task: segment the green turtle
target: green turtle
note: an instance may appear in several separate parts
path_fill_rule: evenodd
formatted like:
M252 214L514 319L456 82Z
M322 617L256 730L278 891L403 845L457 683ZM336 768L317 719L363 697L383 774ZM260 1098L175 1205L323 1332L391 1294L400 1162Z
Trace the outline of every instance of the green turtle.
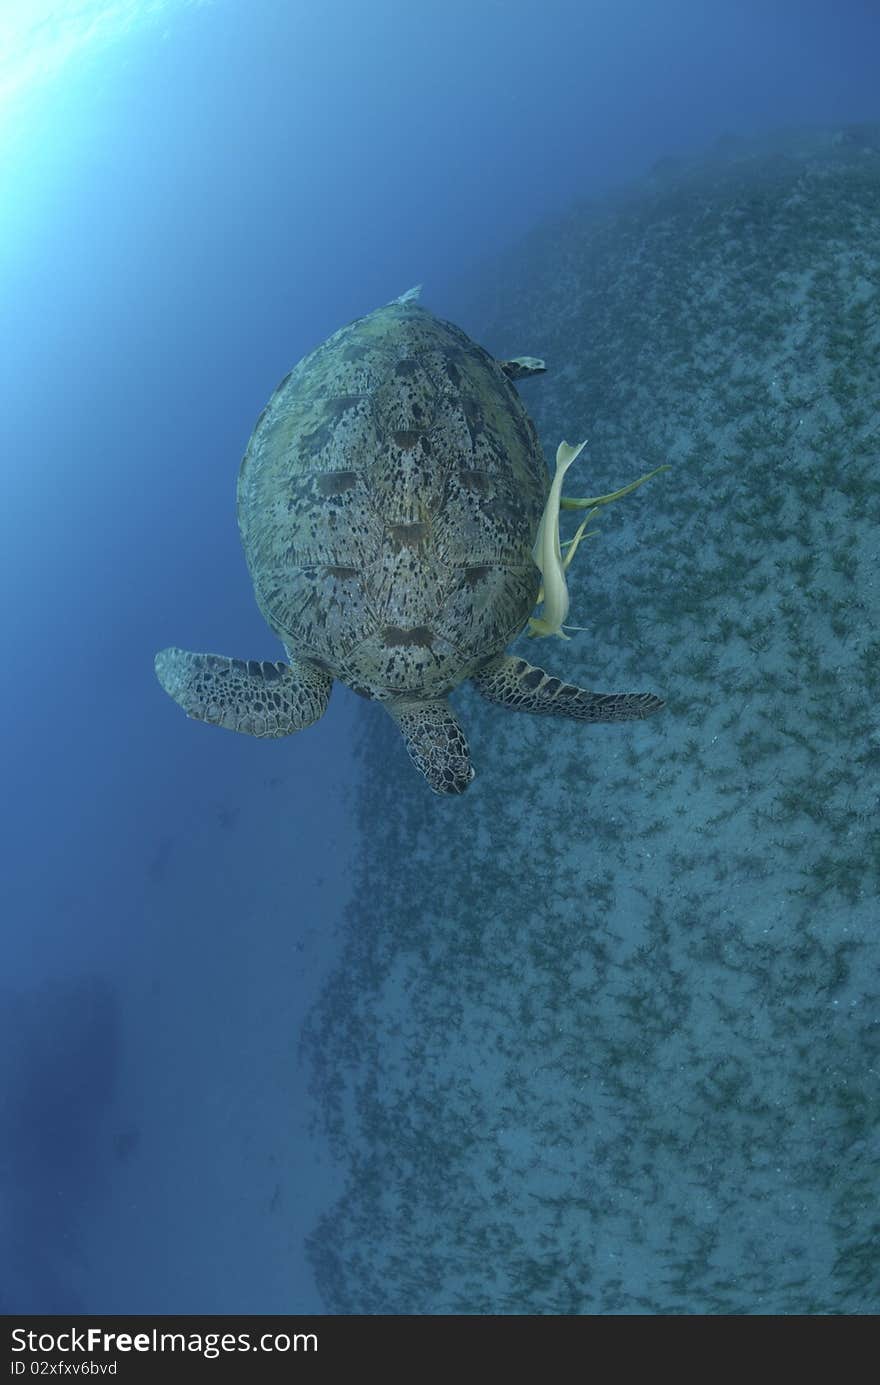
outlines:
M286 662L250 661L171 648L156 655L156 673L163 688L194 718L259 737L284 737L317 721L327 706L334 678L383 705L401 730L411 759L437 794L462 793L474 777L465 737L447 698L466 679L488 700L513 709L596 722L644 718L664 705L653 694L599 694L562 681L505 650L543 601L543 616L531 618L531 634L562 634L568 602L564 573L585 527L583 523L564 559L557 526L560 507L595 508L629 489L584 501L561 497L561 477L580 449L561 444L552 484L536 434L512 381L543 372L544 362L528 356L498 362L457 327L431 315L413 291L344 327L302 360L281 382L258 420L242 461L237 486L238 523L259 609L287 652Z

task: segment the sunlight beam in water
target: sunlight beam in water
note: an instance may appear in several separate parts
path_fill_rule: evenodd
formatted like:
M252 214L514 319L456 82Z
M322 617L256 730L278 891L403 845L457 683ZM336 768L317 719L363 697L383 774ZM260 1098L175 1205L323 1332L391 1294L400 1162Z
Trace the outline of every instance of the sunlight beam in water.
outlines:
M179 9L209 2L205 0L5 0L0 11L0 132L7 121L12 102L31 93L54 78L78 58L90 55L124 37L145 21Z
M21 255L26 254L36 227L50 224L52 203L76 172L83 149L95 136L94 113L101 93L129 59L122 50L151 32L161 38L170 37L174 21L184 13L215 6L218 0L0 0L0 294L12 283Z

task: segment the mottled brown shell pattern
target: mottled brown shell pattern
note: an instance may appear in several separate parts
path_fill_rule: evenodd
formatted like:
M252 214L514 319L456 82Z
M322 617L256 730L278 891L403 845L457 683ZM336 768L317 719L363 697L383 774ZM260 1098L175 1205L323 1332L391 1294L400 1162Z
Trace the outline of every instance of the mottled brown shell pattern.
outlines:
M378 698L443 695L506 647L524 625L535 605L540 578L530 553L547 494L548 475L536 434L515 389L494 360L458 329L411 302L390 304L340 330L297 365L278 388L258 421L243 460L238 481L238 520L258 603L269 625L296 656L311 660L359 691Z

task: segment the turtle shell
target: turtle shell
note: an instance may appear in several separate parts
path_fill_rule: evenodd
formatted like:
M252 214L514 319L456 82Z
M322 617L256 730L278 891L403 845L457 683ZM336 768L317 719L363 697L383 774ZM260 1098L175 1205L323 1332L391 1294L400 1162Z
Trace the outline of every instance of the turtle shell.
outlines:
M298 364L280 384L256 424L241 466L237 494L238 521L257 600L263 616L293 655L311 660L368 697L442 696L502 650L523 627L535 605L540 578L530 553L548 490L547 471L535 430L512 384L492 357L460 330L412 302L394 302L341 329Z

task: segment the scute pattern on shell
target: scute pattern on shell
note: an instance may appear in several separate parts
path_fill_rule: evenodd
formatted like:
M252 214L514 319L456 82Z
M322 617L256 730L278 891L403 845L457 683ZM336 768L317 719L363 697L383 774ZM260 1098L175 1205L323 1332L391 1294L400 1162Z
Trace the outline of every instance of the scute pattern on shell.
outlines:
M242 463L238 486L238 520L258 602L268 623L293 653L316 662L356 689L374 697L433 696L450 690L508 644L534 608L539 579L530 551L548 489L547 471L534 429L515 389L489 355L458 329L411 302L390 304L338 331L289 373L260 416Z

